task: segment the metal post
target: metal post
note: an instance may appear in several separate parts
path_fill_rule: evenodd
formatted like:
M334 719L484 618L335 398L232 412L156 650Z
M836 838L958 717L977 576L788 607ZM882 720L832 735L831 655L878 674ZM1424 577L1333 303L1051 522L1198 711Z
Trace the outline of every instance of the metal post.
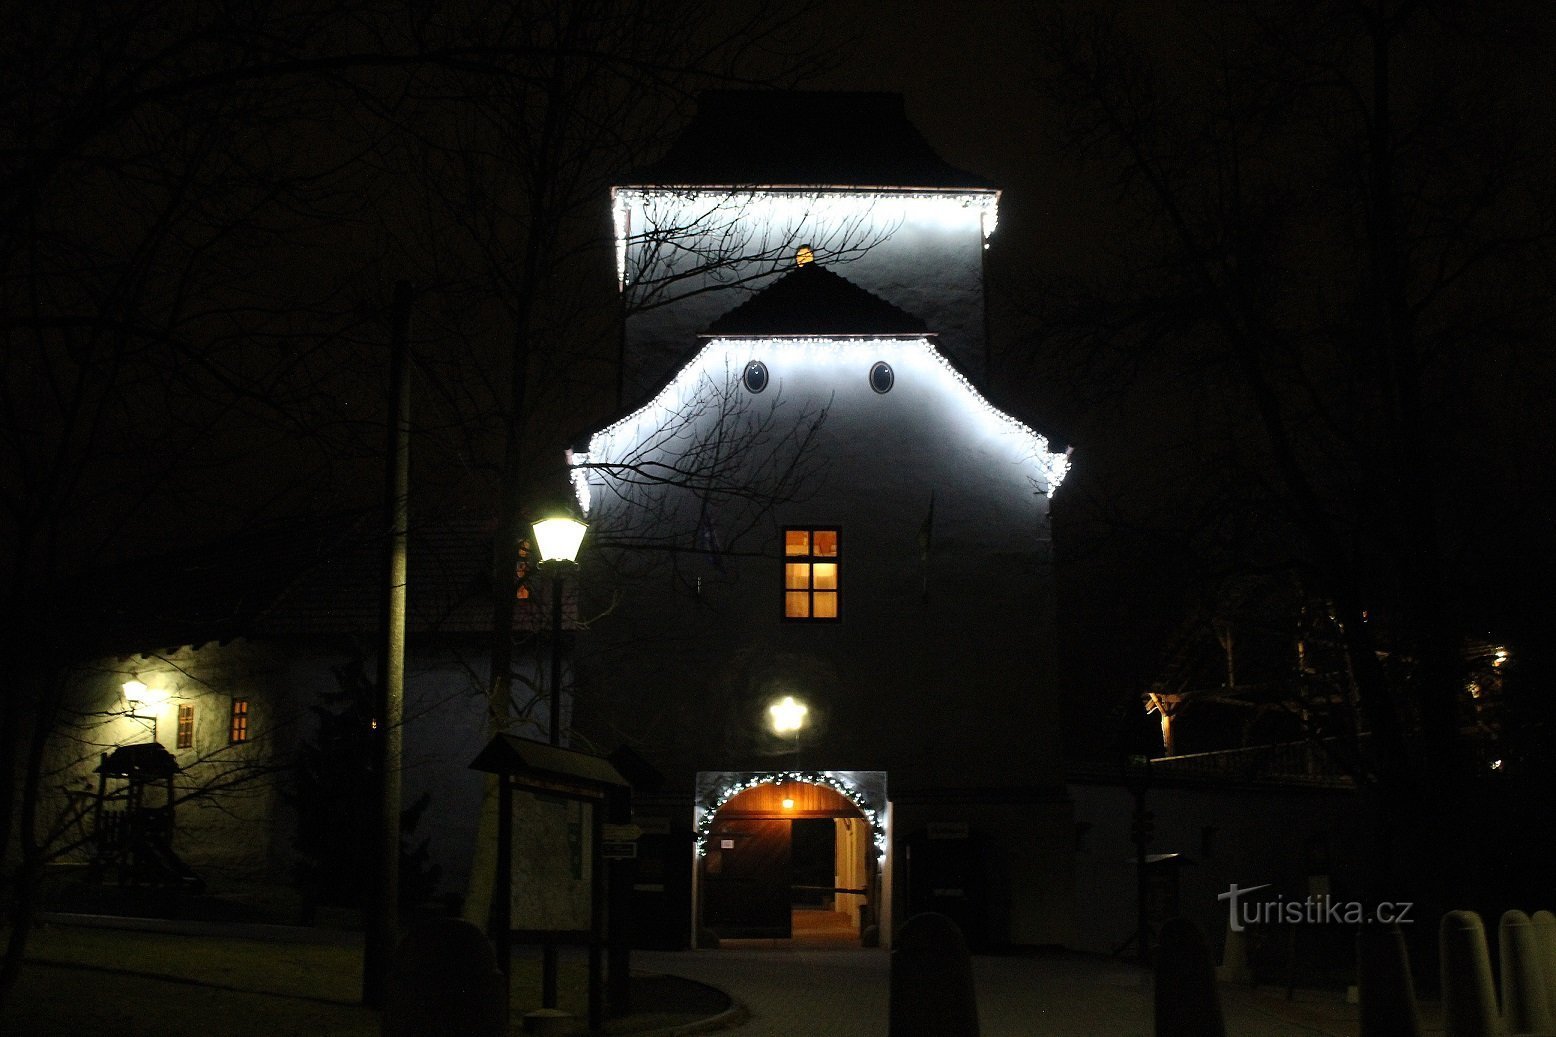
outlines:
M605 917L605 878L607 865L603 856L603 827L606 804L604 800L591 803L591 911L588 956L588 1028L591 1033L598 1033L602 1027L604 1015L603 962L603 933Z
M363 1003L376 1008L386 999L388 978L398 938L398 908L403 700L404 693L409 471L410 367L407 348L413 291L408 281L398 281L394 288L390 375L391 385L386 470L387 542L375 726L379 793L375 858L375 882L368 913L363 962Z
M552 586L552 621L551 666L549 692L549 743L555 747L561 744L561 645L563 588L562 565L559 561L550 563ZM559 949L554 937L547 936L542 946L542 1008L555 1009L558 1004L559 966Z
M551 562L553 595L552 606L552 625L551 666L549 696L549 743L554 746L561 745L561 647L563 588L562 562Z
M1150 939L1148 905L1148 885L1146 862L1148 839L1145 829L1145 789L1139 786L1134 792L1135 801L1134 818L1134 839L1136 850L1137 882L1137 922L1136 933L1137 955L1141 964L1150 964Z
M506 978L503 987L504 1015L506 1019L511 1003L511 924L513 809L512 778L507 774L500 774L498 800L498 836L493 896L490 912L490 936L493 942L498 966Z

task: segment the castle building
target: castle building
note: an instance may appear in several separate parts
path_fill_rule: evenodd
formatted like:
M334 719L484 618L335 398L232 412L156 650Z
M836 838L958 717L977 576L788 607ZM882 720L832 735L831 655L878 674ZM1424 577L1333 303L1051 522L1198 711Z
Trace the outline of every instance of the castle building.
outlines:
M985 397L984 252L997 220L999 190L943 162L906 118L900 96L875 94L725 92L706 95L695 118L659 163L612 192L623 307L622 415L571 452L575 489L592 529L581 576L594 621L579 643L574 744L628 745L659 777L637 791L636 913L640 939L668 946L745 937L784 937L817 926L889 945L894 925L924 909L953 916L977 947L1071 943L1073 818L1060 757L1050 507L1068 469L1068 453Z

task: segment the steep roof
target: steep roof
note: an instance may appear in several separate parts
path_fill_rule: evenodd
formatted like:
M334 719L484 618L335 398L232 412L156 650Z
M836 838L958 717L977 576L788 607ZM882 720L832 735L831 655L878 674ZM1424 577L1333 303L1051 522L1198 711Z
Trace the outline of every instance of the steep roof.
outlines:
M797 267L713 322L706 331L705 336L882 335L928 335L926 323L814 262Z
M902 95L890 93L780 91L707 91L700 96L696 114L662 159L635 174L628 182L635 185L803 186L913 187L920 188L993 190L992 182L944 162L907 118Z
M379 623L385 544L381 517L375 511L298 519L248 531L215 543L183 547L162 557L145 559L94 574L89 591L98 608L99 650L114 654L247 637L328 636L346 634L374 635ZM472 635L488 632L492 620L491 527L478 522L450 521L413 525L409 532L408 631L414 635ZM515 629L540 629L548 618L541 593L521 602L515 617Z

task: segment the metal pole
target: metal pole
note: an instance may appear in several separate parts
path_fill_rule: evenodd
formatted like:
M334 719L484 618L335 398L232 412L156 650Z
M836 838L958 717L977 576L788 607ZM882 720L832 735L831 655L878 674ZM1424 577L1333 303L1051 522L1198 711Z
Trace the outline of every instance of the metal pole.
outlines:
M591 910L588 955L588 1028L591 1033L599 1033L603 1024L604 1012L603 965L603 933L605 918L605 874L607 866L603 856L603 827L606 802L601 800L590 804L591 822L591 889L590 904Z
M562 562L550 562L552 586L552 621L551 666L549 692L549 743L555 747L561 744L561 645L563 586ZM554 937L546 937L542 949L542 1008L555 1009L558 1004L559 966L559 949Z
M505 976L503 987L504 1016L506 1020L511 1003L511 923L513 812L513 792L511 775L500 774L499 779L498 810L498 839L496 859L496 870L490 914L490 935L494 944L498 966Z
M410 367L407 354L413 291L408 281L398 281L394 288L390 375L391 385L386 471L387 540L377 707L374 711L379 791L374 890L368 914L363 963L363 1003L377 1008L384 1003L398 936L398 859L400 840L402 736L404 686L409 474Z
M1137 926L1136 931L1137 957L1141 964L1150 964L1150 943L1148 901L1148 885L1146 862L1148 840L1145 830L1145 789L1141 787L1135 790L1134 833L1137 873Z
M563 588L562 562L551 562L553 595L552 606L552 624L551 665L549 695L549 743L554 746L561 745L561 647Z

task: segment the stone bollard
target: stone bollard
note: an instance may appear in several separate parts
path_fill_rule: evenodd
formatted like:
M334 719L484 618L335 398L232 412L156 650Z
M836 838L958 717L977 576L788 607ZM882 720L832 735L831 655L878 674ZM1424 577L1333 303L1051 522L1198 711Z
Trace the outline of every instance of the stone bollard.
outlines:
M1444 1029L1445 1037L1498 1037L1502 1032L1485 933L1480 917L1474 911L1451 911L1443 916L1440 926L1440 959Z
M1547 999L1553 1013L1556 1013L1556 915L1547 910L1539 910L1530 918L1535 929L1536 943L1540 951L1543 974L1545 979Z
M1155 1037L1225 1037L1226 1031L1216 986L1215 971L1202 934L1196 925L1187 918L1175 917L1164 923L1161 929L1156 954L1155 985Z
M1509 910L1501 917L1499 925L1499 946L1501 966L1501 998L1503 1021L1508 1032L1513 1034L1546 1033L1556 1028L1552 1015L1537 931L1528 916L1523 911Z
M493 949L478 927L461 919L443 918L424 922L406 936L398 948L389 983L381 1030L383 1037L507 1037L506 977L498 970Z
M1248 957L1246 934L1240 928L1234 929L1229 921L1226 931L1221 964L1215 969L1217 980L1224 983L1253 986L1253 976Z
M978 1037L979 1026L969 950L959 929L950 918L934 912L911 917L896 936L890 960L890 1001L888 1037Z
M1398 924L1387 926L1364 926L1357 934L1359 1028L1361 1037L1420 1037L1421 1025L1404 938Z

